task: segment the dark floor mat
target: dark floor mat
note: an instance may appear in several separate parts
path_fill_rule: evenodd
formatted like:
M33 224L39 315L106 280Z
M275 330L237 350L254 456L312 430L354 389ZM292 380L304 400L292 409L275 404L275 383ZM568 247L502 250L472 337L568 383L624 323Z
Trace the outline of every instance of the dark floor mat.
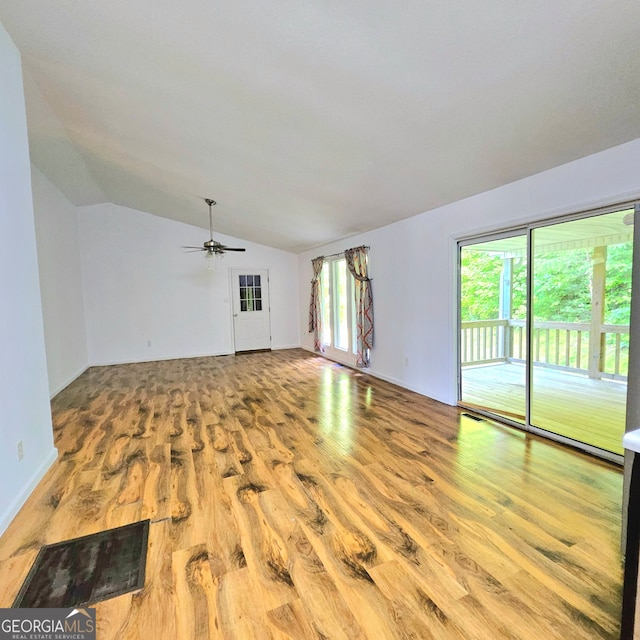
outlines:
M149 519L83 537L42 547L13 605L14 608L66 608L95 603L139 589L144 585Z

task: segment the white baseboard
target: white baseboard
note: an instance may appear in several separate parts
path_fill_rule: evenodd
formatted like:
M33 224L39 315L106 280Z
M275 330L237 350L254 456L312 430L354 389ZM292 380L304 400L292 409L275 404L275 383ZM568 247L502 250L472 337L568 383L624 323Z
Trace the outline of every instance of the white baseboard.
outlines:
M396 378L382 374L373 370L365 370L364 373L371 376L413 392L424 397L428 398L449 406L457 406L457 401L450 402L430 396L424 392L424 391L406 383L406 382Z
M330 361L352 369L361 373L368 373L368 369L363 369L356 367L354 362L344 361L337 358L332 357L324 353L316 352L315 350L305 346L300 346L299 348Z
M108 366L126 364L130 364L181 359L187 359L203 357L217 357L221 356L234 355L236 352L225 352L212 353L211 352L185 355L157 357L145 360L123 360L96 362L89 365L84 369L94 366ZM280 345L271 347L272 350L282 350L302 348L299 344L293 344L291 345Z
M35 488L58 457L58 450L54 447L46 458L27 483L18 494L0 517L0 536L4 533L10 524Z
M303 345L299 348L322 357L328 360L354 369L359 372L395 385L423 396L433 399L421 390L408 384L404 381L393 377L385 375L372 369L359 369L348 363L335 360L323 354L316 352L312 349ZM450 406L456 406L457 402L452 402L452 403L441 400L436 400Z
M185 355L162 356L139 360L125 360L105 361L92 363L88 366L109 366L127 364L135 364L149 362L163 361L181 359L187 359L203 357L214 357L230 355L234 355L234 352L224 352L214 353L208 352L206 353L191 354Z
M387 376L378 372L369 370L365 372L371 376L390 383L418 394L427 397L423 392L416 388L413 388L405 382L399 379L395 378L391 376Z
M64 383L53 390L50 391L50 399L51 399L72 383L74 381L87 370L91 366L88 364L82 368L65 381Z

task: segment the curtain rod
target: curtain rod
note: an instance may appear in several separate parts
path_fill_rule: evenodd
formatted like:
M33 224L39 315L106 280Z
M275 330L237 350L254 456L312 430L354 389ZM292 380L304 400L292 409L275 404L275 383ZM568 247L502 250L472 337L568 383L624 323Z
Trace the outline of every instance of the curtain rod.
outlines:
M322 256L323 258L327 258L336 257L344 254L346 250L344 251ZM355 248L359 248L370 249L370 246L363 245L359 247L355 247Z

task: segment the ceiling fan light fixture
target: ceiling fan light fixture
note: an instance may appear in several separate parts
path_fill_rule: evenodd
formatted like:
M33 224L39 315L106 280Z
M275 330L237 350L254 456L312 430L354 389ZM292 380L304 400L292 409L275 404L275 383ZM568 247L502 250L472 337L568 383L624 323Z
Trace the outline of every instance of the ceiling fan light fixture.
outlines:
M216 271L217 269L218 262L223 258L223 254L219 253L209 252L208 250L205 254L207 265L207 269L211 271Z
M210 239L204 242L202 247L184 246L182 248L187 249L205 251L207 259L215 257L222 258L225 251L244 252L245 248L240 248L228 247L213 239L212 206L217 203L213 200L205 197L205 202L209 208L209 219ZM208 268L212 268L209 264Z

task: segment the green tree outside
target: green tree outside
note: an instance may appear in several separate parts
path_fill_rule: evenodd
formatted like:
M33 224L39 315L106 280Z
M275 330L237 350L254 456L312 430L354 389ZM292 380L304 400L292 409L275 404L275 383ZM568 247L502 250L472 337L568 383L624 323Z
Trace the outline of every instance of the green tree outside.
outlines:
M534 299L534 319L539 321L576 322L586 323L590 321L592 273L591 249L579 249L541 254L535 258ZM500 285L503 263L501 255L466 248L462 251L461 268L461 282L462 288L461 317L462 321L498 319L499 315ZM631 296L631 267L632 243L608 246L605 309L605 324L629 324ZM526 318L526 261L522 258L514 258L512 318L522 320Z
M576 249L539 254L535 258L535 271L533 283L533 321L546 322L589 323L591 317L592 249ZM462 251L461 262L461 321L494 320L499 318L500 288L503 266L503 260L500 254L465 247ZM630 319L632 242L607 246L605 304L605 324L628 325ZM526 287L527 267L525 258L514 258L512 280L512 305L511 320L526 320ZM605 370L612 370L616 347L614 335L607 336ZM628 335L622 335L621 340L621 373L626 373L628 354Z

